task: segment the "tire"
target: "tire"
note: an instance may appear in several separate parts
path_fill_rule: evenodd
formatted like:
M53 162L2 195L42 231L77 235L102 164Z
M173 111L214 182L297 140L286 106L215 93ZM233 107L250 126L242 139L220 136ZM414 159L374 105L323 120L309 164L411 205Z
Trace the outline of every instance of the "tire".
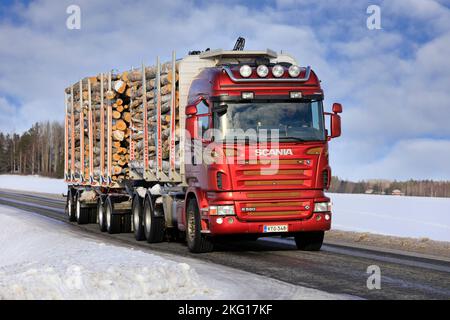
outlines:
M76 200L76 220L78 224L88 224L90 220L90 209L88 208L82 208L81 205L82 204L80 200L80 193L77 193Z
M121 215L113 214L114 207L113 206L113 202L111 198L112 197L108 197L105 203L105 209L106 225L106 229L109 234L115 234L120 233L121 225Z
M99 228L101 232L105 232L107 231L106 222L105 209L105 205L103 202L101 197L99 197L97 203L97 210L98 222Z
M67 194L66 209L66 214L70 222L75 222L76 220L76 215L75 210L76 210L74 201L74 197L73 193L71 189L69 189Z
M156 243L164 241L165 221L164 216L156 216L152 201L150 196L146 196L144 203L143 215L144 229L144 233L148 243Z
M214 247L213 243L211 238L202 234L201 231L201 221L200 214L197 203L194 199L189 201L186 214L186 234L187 244L190 251L194 253L204 253L213 251Z
M296 234L295 237L295 241L298 249L304 251L318 251L320 250L323 243L324 235L324 231L316 231L312 232L301 232Z
M143 203L142 198L138 195L136 194L133 199L132 210L132 220L135 239L138 241L146 240L145 235L143 221Z

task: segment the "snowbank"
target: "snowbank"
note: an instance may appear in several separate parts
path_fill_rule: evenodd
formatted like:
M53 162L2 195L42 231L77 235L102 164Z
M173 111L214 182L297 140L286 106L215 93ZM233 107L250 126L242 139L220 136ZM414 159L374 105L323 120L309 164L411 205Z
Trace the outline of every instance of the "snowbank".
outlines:
M332 228L347 231L369 232L373 233L404 237L425 238L441 241L450 241L450 198L434 198L378 195L351 194L328 194L333 203L333 219Z
M192 259L168 255L160 256L138 250L106 244L95 238L88 238L82 234L78 228L41 216L6 207L0 205L0 242L2 246L0 253L0 300L5 299L334 299L347 297L330 294L317 290L292 285L272 279Z
M33 176L9 175L0 175L0 189L22 190L26 191L35 192L49 193L60 194L67 192L67 186L63 179L56 179L43 177L35 175Z

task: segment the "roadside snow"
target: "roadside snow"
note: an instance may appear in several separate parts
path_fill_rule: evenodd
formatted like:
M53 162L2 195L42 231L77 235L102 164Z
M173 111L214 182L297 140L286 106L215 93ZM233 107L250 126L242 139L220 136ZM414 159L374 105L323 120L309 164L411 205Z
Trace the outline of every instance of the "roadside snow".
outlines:
M169 255L157 255L138 250L103 243L93 236L90 238L81 234L77 228L48 218L8 207L0 206L0 242L2 246L0 253L0 300L5 299L340 299L349 297L330 294L317 290L292 285L268 278L197 260Z
M337 230L364 232L404 237L423 238L427 238L440 241L450 241L450 198L436 198L378 195L352 194L335 194L327 194L331 198L333 205L333 219L332 228Z
M47 193L61 194L67 192L67 185L63 179L56 179L43 177L36 175L32 176L10 175L0 175L0 189L22 190L25 191Z

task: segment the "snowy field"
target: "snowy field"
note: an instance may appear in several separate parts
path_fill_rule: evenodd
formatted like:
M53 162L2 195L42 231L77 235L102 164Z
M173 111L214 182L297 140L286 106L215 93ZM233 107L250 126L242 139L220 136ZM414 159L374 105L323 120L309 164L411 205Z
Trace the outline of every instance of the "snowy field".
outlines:
M56 179L37 176L38 175L32 176L8 175L0 175L0 189L22 190L26 191L35 192L51 193L58 194L67 193L67 186L63 179Z
M450 198L434 198L353 194L328 194L333 201L333 221L332 228L345 231L368 232L403 237L426 238L441 241L450 241ZM62 194L66 192L66 185L63 180L46 178L35 176L0 175L0 188Z
M347 194L327 194L332 199L333 207L333 219L332 228L346 231L367 232L403 237L424 238L441 241L450 241L450 198L433 198L379 195Z
M157 255L127 247L122 247L104 243L96 238L82 237L76 227L38 215L0 205L0 242L2 246L0 253L0 300L7 299L241 299L345 299L350 297L330 294L318 290L301 287L221 266L166 254Z

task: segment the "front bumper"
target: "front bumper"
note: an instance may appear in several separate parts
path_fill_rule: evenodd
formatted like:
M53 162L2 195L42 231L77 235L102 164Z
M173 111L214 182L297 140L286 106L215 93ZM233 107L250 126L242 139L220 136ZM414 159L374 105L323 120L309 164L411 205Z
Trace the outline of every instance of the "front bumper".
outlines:
M268 236L272 235L285 234L308 231L325 231L330 229L331 225L331 212L323 212L319 213L313 213L311 217L307 219L297 220L279 221L240 221L237 216L209 216L209 229L208 233L212 236L217 235L242 234L259 234ZM264 226L268 226L271 225L288 225L288 232L278 233L264 233ZM217 222L217 218L222 218L222 223ZM329 220L325 220L325 215L329 215Z

